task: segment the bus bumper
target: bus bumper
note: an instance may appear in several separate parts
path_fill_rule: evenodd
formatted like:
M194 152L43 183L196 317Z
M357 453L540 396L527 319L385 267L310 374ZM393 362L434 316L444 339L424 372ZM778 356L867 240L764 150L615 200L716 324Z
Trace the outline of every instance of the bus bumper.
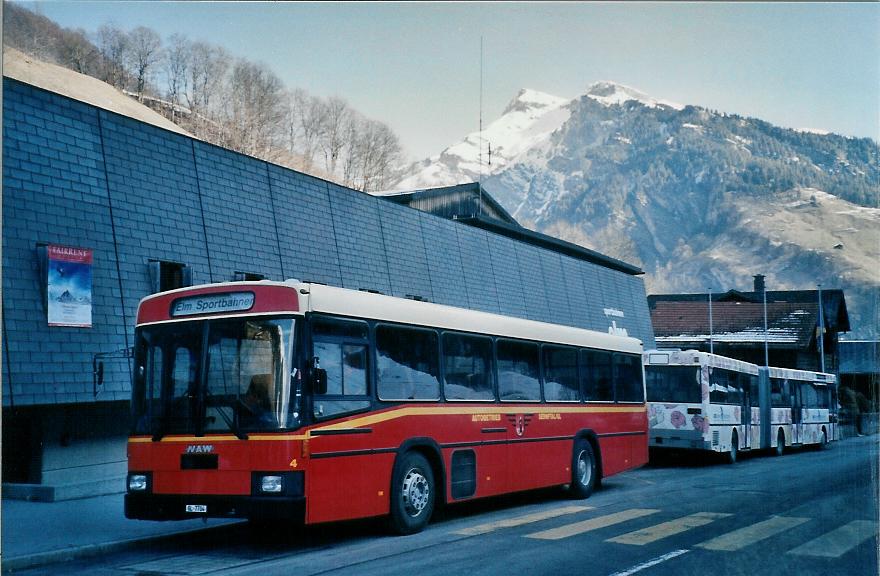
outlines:
M282 520L302 524L305 518L305 496L280 497L196 495L134 494L125 494L125 517L131 519L154 520L160 521L199 518L245 518L253 520Z
M705 440L701 432L692 430L672 431L659 431L651 430L649 442L649 448L689 449L706 450L713 450L711 442Z

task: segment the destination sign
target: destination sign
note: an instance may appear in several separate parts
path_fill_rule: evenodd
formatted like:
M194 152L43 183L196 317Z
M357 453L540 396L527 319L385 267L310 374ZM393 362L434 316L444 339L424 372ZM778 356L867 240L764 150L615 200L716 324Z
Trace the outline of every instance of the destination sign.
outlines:
M174 317L225 312L246 311L253 307L255 300L255 293L247 292L210 294L181 298L174 301L171 308L171 316Z

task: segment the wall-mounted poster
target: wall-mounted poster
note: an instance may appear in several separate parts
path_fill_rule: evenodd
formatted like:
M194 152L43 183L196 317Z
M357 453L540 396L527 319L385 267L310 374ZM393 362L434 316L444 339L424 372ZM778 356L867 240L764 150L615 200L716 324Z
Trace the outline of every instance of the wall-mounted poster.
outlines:
M48 269L47 283L48 311L48 326L92 327L92 268L93 254L91 249L87 249L53 245L48 245L47 249Z

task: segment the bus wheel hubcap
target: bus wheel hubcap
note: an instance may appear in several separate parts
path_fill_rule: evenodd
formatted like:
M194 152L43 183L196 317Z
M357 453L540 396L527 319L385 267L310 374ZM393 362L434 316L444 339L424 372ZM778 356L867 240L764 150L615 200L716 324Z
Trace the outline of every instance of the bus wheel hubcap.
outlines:
M584 450L579 454L577 468L578 478L582 486L587 486L589 482L591 473L591 467L585 452Z
M416 517L424 510L428 503L430 492L428 482L425 476L418 469L412 469L406 475L403 482L403 488L402 492L404 505L407 513L411 516Z

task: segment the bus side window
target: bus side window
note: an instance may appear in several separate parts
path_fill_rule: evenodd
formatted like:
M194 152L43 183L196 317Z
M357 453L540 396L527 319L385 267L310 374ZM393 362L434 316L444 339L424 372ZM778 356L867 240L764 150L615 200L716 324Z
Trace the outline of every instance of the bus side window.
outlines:
M811 383L806 382L802 384L801 390L802 398L802 408L815 408L819 407L819 402L816 387Z
M614 354L613 358L614 370L615 396L617 402L644 402L644 397L642 383L641 361L638 356L627 354Z
M579 356L581 369L580 373L583 387L584 401L614 402L614 394L611 353L588 350L581 350Z
M439 400L440 395L439 374L439 344L437 334L432 330L382 325L376 328L377 378L377 391L380 400Z
M499 393L501 400L516 401L540 401L539 359L537 343L498 339L496 344L497 348Z
M788 381L780 378L771 378L771 407L791 407L791 400L788 389Z
M367 338L367 323L328 318L315 318L312 325L313 335L313 354L318 360L318 366L327 372L327 389L325 394L315 395L313 401L313 412L317 419L370 408L370 400L366 397L368 393L368 345L356 341Z
M544 389L545 401L577 402L580 398L578 379L577 350L573 348L550 346L543 346Z
M447 400L476 400L489 401L494 400L495 396L492 375L492 342L490 338L444 332L442 339L443 347L444 395Z

